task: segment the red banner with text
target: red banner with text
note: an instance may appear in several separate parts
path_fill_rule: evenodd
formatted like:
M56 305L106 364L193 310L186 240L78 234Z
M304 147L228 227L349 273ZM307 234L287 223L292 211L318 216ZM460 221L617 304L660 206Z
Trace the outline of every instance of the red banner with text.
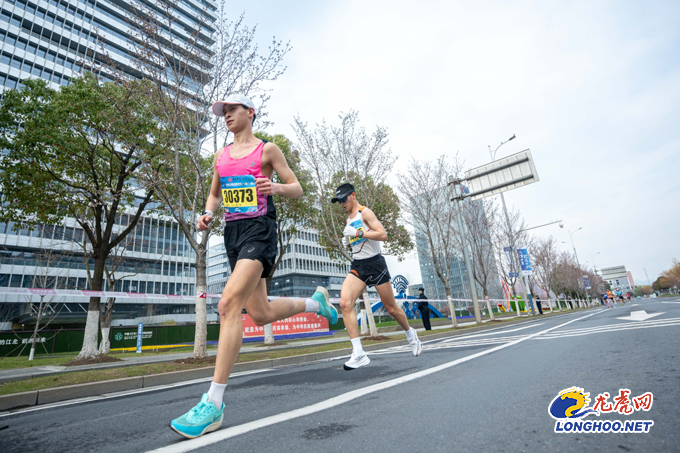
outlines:
M273 331L274 335L279 335L316 332L325 332L329 331L329 325L326 319L314 313L301 313L292 317L277 321L272 324ZM255 337L264 336L264 326L256 326L250 316L246 314L242 316L243 331L244 337Z

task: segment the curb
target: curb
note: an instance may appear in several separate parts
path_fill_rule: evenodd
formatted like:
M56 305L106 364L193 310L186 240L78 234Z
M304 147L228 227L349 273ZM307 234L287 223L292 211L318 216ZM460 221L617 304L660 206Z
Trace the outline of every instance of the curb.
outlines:
M65 386L5 395L0 395L0 411L33 406L86 397L97 396L117 392L158 386L211 377L214 373L214 366L202 368L126 378ZM233 368L232 372L243 372L296 365L345 356L351 354L351 347L340 349L279 358L236 363ZM428 341L471 333L481 330L486 330L486 326L476 326L460 330L434 334L424 337L424 341ZM406 339L398 340L364 346L364 351L373 351L410 344ZM521 318L504 325L511 325L518 322L524 322L528 318Z

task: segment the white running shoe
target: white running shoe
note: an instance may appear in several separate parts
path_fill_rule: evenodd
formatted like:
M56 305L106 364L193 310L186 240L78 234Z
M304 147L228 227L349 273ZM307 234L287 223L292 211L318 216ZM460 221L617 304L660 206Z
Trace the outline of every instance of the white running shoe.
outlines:
M344 365L344 370L353 370L358 368L369 364L370 360L363 350L358 356L354 351L350 358Z
M415 329L411 329L413 332L413 337L409 342L411 346L413 355L415 356L419 356L422 352L423 347L421 342L418 337L416 332Z

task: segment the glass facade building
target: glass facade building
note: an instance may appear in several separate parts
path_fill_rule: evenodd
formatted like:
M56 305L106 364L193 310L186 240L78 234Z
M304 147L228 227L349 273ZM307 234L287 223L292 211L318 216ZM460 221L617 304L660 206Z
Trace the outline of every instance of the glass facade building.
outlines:
M94 60L102 49L125 72L134 77L139 74L133 67L129 49L132 44L128 19L133 2L126 0L0 0L0 90L20 88L24 79L35 77L50 81L52 86L67 85L70 79L80 72L79 63L93 58L92 50L96 50ZM199 35L208 47L211 43L210 34L216 8L214 0L180 0L174 9L175 24L166 33L171 33L174 40L190 41L192 35L200 26L203 33ZM203 14L209 15L206 19L201 19Z
M0 91L21 88L27 78L41 78L50 82L52 88L68 85L71 78L79 74L82 62L88 59L100 60L101 47L125 73L134 77L139 75L133 66L129 49L132 43L128 19L133 2L125 0L0 0ZM13 224L0 224L0 287L48 287L58 289L88 289L86 263L78 243L84 235L74 219L67 219L62 226L39 226L34 230L13 231ZM123 277L111 288L105 283L104 290L152 294L194 295L194 253L175 221L145 214L127 240L117 261L117 275ZM216 5L213 0L180 0L172 11L175 21L171 28L164 31L177 40L188 41L201 28L199 36L205 46L211 45L211 27L215 19ZM118 300L114 308L113 325L135 324L140 317L157 320L194 312L193 301L149 299ZM38 296L0 295L0 328L8 322L31 324ZM88 298L75 297L53 297L49 309L66 323L84 323ZM122 230L130 219L124 212L117 220L116 229Z
M428 242L424 234L416 229L415 233L419 264L421 273L422 285L414 285L408 286L414 296L418 295L416 286L424 288L425 295L430 299L438 299L443 300L447 298L444 284L438 276L435 270L431 259L428 258L430 255ZM453 261L450 266L449 275L445 276L448 280L451 291L451 297L455 299L471 299L470 287L464 260L461 252L460 256L454 256ZM489 284L489 298L503 298L503 293L499 278L492 278ZM477 283L477 295L481 299L483 295L481 287ZM492 267L496 269L495 262L495 258L491 256ZM465 203L481 203L481 201L474 201L466 200ZM457 224L454 230L458 231ZM487 241L491 242L490 235Z

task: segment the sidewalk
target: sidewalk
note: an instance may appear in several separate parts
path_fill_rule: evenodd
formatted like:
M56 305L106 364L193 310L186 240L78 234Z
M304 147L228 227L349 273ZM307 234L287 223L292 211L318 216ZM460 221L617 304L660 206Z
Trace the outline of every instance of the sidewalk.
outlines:
M120 356L121 362L115 362L75 366L53 366L20 368L8 370L0 370L0 384L15 381L75 372L125 367L165 362L170 362L180 359L186 359L192 356L191 352L171 354L164 354L157 356L137 356L133 353ZM339 331L332 337L313 340L292 341L285 345L271 346L258 346L242 345L240 354L300 348L346 342L350 341L345 331ZM403 331L398 326L378 328L378 334L390 337L403 335ZM433 327L432 330L441 330L451 328L451 323L447 322ZM474 321L458 322L459 327L475 325ZM218 351L214 349L207 352L209 356L215 356ZM503 316L502 319L513 319L517 316ZM424 331L423 327L415 329L419 332ZM490 322L486 318L483 323Z

